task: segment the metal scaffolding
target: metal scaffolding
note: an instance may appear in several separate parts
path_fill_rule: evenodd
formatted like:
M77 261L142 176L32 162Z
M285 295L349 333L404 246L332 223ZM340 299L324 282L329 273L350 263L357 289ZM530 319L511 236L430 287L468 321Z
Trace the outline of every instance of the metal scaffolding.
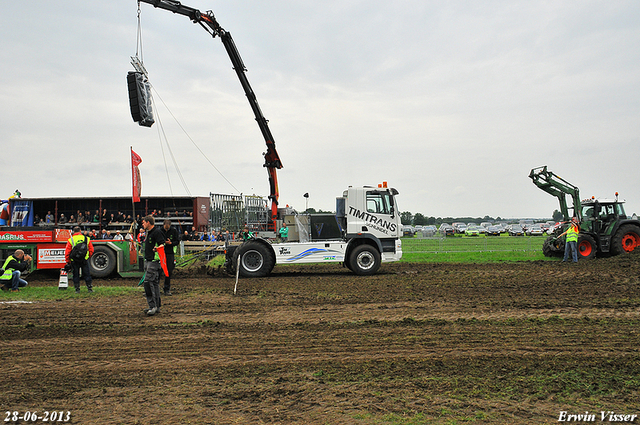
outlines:
M211 207L211 225L214 230L228 230L232 233L242 231L246 224L252 231L266 230L269 220L269 210L267 204L267 200L263 197L254 195L248 196L238 195L218 194L210 193Z

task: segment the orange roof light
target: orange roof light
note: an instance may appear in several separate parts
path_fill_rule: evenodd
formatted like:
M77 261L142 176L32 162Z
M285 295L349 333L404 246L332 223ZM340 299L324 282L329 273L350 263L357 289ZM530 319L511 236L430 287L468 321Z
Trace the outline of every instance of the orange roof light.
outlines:
M387 182L385 181L383 181L382 186L383 184L383 188L387 188L388 186L387 187Z

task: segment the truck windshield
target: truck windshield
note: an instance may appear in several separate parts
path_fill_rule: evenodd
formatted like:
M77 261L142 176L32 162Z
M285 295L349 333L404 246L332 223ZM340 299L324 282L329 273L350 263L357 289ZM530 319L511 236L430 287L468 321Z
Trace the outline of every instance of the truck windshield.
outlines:
M390 214L391 209L390 207L391 205L390 194L385 192L369 191L366 198L367 212L377 214Z

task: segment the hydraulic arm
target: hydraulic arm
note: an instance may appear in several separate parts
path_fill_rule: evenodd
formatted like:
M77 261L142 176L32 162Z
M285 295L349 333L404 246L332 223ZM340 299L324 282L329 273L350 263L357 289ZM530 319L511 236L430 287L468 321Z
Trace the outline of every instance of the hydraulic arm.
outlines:
M563 216L565 221L568 221L571 217L568 212L567 195L571 196L573 203L574 213L581 221L581 204L578 187L573 185L552 172L547 170L547 166L532 169L529 175L535 185L546 192L558 198Z
M267 145L267 150L264 155L265 161L264 166L268 171L270 188L271 212L271 230L276 230L277 209L279 194L277 178L277 170L283 167L276 149L274 139L268 126L268 121L264 116L258 104L256 96L251 87L245 73L246 69L230 33L224 30L219 24L210 10L204 13L196 9L182 5L179 1L169 0L138 0L142 2L150 4L157 8L165 9L174 13L186 16L201 26L214 37L219 36L227 52L252 109L256 120Z

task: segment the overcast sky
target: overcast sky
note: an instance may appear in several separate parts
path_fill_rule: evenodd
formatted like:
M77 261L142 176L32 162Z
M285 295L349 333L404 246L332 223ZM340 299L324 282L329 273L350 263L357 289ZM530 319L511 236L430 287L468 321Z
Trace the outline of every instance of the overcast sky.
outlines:
M182 3L204 11L212 9L220 25L231 33L248 70L248 77L273 134L284 168L279 171L280 203L304 211L307 191L310 207L334 211L336 199L348 185L374 185L385 180L399 191L400 210L434 216L550 217L558 201L535 187L527 175L532 168L544 165L581 189L581 196L612 197L618 190L629 214L640 211L639 169L640 147L640 1L377 1L194 0ZM207 195L211 192L268 195L267 171L262 167L265 144L222 43L184 17L142 3L142 55L156 93L156 125L142 128L131 120L125 78L136 50L137 4L135 0L83 1L2 1L0 65L0 138L3 148L1 199L10 196L17 187L25 197L131 195L130 146L140 155L143 195Z

